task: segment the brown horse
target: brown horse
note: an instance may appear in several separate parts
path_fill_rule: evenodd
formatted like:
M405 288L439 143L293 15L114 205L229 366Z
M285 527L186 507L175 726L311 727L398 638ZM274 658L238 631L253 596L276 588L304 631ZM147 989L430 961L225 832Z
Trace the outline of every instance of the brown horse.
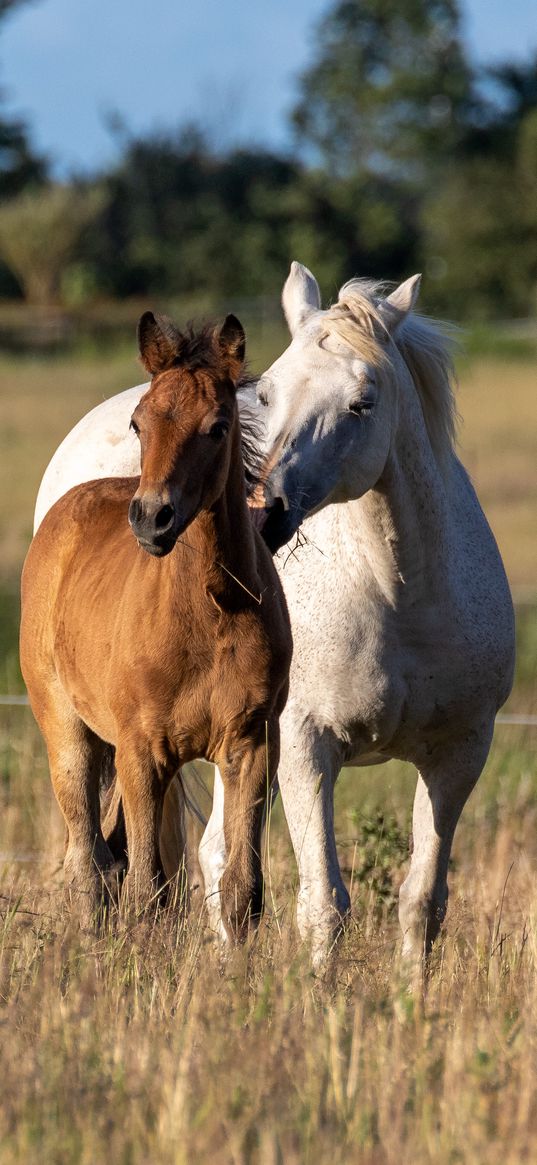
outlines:
M138 908L146 906L163 886L164 872L158 847L165 791L182 763L201 756L218 764L225 786L225 828L228 859L220 884L224 925L229 936L245 937L249 920L260 917L263 893L260 842L264 801L279 760L279 717L286 701L292 636L284 596L269 552L249 519L235 390L243 367L245 340L240 321L229 315L221 329L183 335L167 319L146 312L139 324L140 356L153 381L131 417L142 447L140 479L104 479L75 487L52 507L29 549L22 580L21 664L31 704L47 745L53 787L67 825L68 839L64 866L66 882L94 912L115 860L101 829L98 778L113 748L126 825L129 868L123 891Z

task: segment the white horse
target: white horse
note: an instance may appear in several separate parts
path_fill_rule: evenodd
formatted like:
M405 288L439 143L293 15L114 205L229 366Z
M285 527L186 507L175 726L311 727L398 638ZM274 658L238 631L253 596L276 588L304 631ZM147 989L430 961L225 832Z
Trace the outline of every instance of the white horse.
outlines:
M351 280L332 309L321 311L318 283L307 269L294 262L283 292L283 304L293 342L258 383L258 398L266 416L268 445L279 457L268 483L272 504L264 532L273 549L291 540L301 524L305 537L296 549L286 545L277 557L291 616L294 644L289 701L281 720L280 788L299 870L298 926L311 941L315 961L322 958L350 905L338 865L333 822L333 787L342 765L371 765L394 757L413 762L419 773L413 813L413 851L399 906L404 955L418 964L437 934L447 903L447 870L454 830L465 802L480 775L489 750L496 712L510 692L514 660L514 631L511 598L498 550L471 484L454 451L454 413L449 346L440 329L412 314L420 279L415 276L385 298L381 286ZM143 389L138 387L98 407L65 439L44 476L36 513L38 520L60 494L85 477L138 471L138 451L126 434L129 415ZM225 861L222 788L217 773L212 813L199 852L213 924L219 926L219 880Z

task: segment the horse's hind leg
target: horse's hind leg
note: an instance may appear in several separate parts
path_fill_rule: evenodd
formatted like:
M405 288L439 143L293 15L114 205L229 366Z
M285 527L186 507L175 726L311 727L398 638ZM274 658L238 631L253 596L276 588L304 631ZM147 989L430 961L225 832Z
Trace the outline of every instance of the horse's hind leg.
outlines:
M106 889L106 877L113 866L113 857L102 836L100 820L99 785L102 759L106 746L87 726L76 713L62 689L55 684L53 698L49 695L39 720L47 743L50 772L53 788L67 827L67 845L64 863L65 886L72 896L76 895L78 905L86 922L92 919Z
M403 957L418 969L430 951L446 913L448 895L447 872L454 832L462 810L483 769L489 749L493 725L487 725L483 730L470 732L456 743L451 742L435 755L432 760L421 764L415 796L413 812L413 849L409 872L400 889L399 916L403 937Z
M101 793L101 816L103 836L113 855L117 864L125 870L127 865L127 834L120 788L114 771L112 782Z
M203 903L204 880L198 852L202 833L208 824L198 800L197 790L201 787L206 788L196 772L196 763L192 762L182 766L180 772L174 780L166 796L164 808L163 826L161 832L161 853L164 857L165 848L164 827L169 811L171 800L170 794L176 785L176 795L181 801L182 811L184 856L183 861L186 868L190 900L194 907Z
M161 882L171 880L186 870L189 893L197 891L201 885L201 876L197 860L197 836L193 813L186 814L181 772L171 780L164 797L159 844ZM103 835L117 863L126 869L128 860L127 830L120 786L114 773L114 779L101 795L101 811Z
M198 855L204 883L205 901L211 929L224 938L228 938L222 923L220 895L220 881L227 862L226 845L224 831L224 786L218 767L215 767L212 811L199 845Z

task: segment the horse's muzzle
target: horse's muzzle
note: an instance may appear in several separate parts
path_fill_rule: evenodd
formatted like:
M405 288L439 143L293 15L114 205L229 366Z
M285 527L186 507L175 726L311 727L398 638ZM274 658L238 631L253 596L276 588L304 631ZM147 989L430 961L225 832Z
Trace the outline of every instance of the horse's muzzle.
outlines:
M152 502L146 503L136 496L130 503L128 515L129 523L140 546L149 554L156 557L162 557L171 552L181 531L181 525L173 505L168 503Z
M296 514L289 509L285 509L284 502L281 497L276 497L266 509L266 519L261 529L261 535L271 553L274 554L291 539L296 532L300 523L297 519Z

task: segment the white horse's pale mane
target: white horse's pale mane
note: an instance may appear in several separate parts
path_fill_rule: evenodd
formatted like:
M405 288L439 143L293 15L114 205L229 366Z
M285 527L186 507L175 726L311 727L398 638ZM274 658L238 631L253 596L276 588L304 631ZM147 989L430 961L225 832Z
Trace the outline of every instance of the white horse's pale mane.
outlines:
M398 331L394 341L408 368L419 397L427 430L433 451L441 469L446 470L455 444L457 415L454 391L455 379L452 355L453 337L448 326L415 314L411 312ZM383 305L388 290L385 283L353 278L340 289L338 301L325 314L326 331L337 335L351 346L365 360L380 371L387 371L388 353L382 341L387 332L385 309Z

